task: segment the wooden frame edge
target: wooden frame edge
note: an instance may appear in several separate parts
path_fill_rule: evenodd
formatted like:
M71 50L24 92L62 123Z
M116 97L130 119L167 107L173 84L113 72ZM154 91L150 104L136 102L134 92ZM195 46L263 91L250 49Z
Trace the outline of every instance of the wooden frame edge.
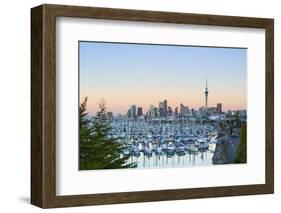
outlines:
M266 183L268 192L274 193L274 21L272 18L268 23L265 28L266 46L265 52L266 52L265 60L266 64L265 71L266 81L265 85L266 93L265 108L266 112L265 121L266 134L265 138L266 144L266 151L265 149L266 155Z
M261 194L274 193L274 59L274 20L272 19L226 16L164 12L120 9L103 8L83 7L60 5L52 5L46 4L31 9L31 203L42 208L67 207L68 206L112 204L121 203L144 202L212 197L246 195ZM266 32L266 148L266 183L258 185L232 186L212 187L204 188L131 192L83 195L56 196L55 145L55 112L56 104L55 91L56 87L55 68L55 20L59 16L82 18L94 18L118 20L143 21L165 23L190 24L221 26L264 28Z
M42 137L42 89L42 74L43 54L42 56L43 48L43 9L42 5L32 9L31 12L31 203L39 207L43 207L43 178L42 157L43 153L42 144L43 144Z

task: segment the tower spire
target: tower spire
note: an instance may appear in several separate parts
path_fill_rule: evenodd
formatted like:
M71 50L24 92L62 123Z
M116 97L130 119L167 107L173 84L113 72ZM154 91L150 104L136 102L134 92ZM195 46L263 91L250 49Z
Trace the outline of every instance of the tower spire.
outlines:
M204 94L205 94L205 108L207 111L208 105L208 92L209 94L208 89L208 81L206 78L206 86Z

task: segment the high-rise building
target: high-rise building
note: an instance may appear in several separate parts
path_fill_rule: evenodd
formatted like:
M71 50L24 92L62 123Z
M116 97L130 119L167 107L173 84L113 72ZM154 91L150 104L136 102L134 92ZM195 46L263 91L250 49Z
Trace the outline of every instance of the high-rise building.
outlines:
M217 103L217 113L221 114L222 112L222 104L221 103Z
M168 106L168 108L167 115L171 116L172 114L172 110L171 106Z
M168 105L167 100L164 100L163 103L164 112L164 116L166 116L168 111Z
M164 102L159 102L159 116L162 117L164 116Z
M132 105L130 110L131 112L131 118L136 118L136 105Z
M150 105L150 108L149 113L150 117L154 118L152 117L158 117L159 113L159 112L158 108L153 106L154 105Z
M178 113L178 107L175 107L175 114L177 117Z
M195 113L195 109L193 107L191 110L191 114L194 115Z
M138 107L137 110L137 115L138 117L143 115L142 108L143 107Z
M168 112L171 113L172 111L172 110L171 106L168 106Z
M149 114L150 117L155 117L155 112L154 108L156 108L152 105L150 105Z
M207 111L208 107L208 93L209 95L208 86L208 82L206 79L206 86L204 94L205 94L205 108Z
M156 106L154 109L154 117L158 117L159 113L159 110Z
M130 118L131 118L131 110L129 108L127 112L127 117Z
M184 106L181 102L180 107L180 115L188 115L190 113L189 110L188 106Z
M159 113L160 117L166 116L168 112L168 105L167 100L162 101L164 102L159 102Z
M183 115L184 113L184 106L181 102L180 107L180 114Z

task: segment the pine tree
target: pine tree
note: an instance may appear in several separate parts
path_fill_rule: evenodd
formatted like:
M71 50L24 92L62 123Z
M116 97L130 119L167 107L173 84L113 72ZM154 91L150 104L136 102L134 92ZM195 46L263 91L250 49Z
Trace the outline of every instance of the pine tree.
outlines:
M87 104L87 96L82 103L81 103L79 111L79 122L80 130L79 135L80 133L79 148L79 166L81 170L88 169L89 169L94 166L92 162L95 162L95 157L97 153L97 151L93 142L93 137L94 131L93 127L91 123L91 120L87 112L86 106Z
M126 164L126 162L129 157L121 157L121 150L123 145L115 139L108 136L111 130L110 122L108 117L106 111L105 103L103 101L99 104L100 110L94 118L89 118L86 109L87 97L84 101L80 107L80 169L86 170L97 169L106 169L127 168L131 168L137 166L134 164Z

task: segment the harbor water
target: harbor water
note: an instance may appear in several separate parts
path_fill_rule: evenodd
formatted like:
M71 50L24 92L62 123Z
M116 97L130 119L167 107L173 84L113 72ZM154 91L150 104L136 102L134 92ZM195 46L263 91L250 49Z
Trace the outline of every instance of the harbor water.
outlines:
M214 154L214 153L208 150L207 151L201 152L187 152L183 155L179 155L175 154L176 155L170 156L165 154L159 155L152 153L152 156L145 156L144 153L140 153L140 156L132 156L128 159L127 163L136 163L136 168L163 168L180 167L201 166L212 165L212 158Z

